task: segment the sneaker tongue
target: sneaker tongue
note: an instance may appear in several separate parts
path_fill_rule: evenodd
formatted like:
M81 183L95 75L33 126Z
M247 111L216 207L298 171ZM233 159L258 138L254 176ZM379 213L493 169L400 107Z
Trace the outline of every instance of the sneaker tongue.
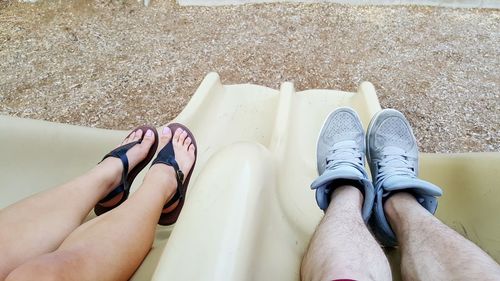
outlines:
M400 176L396 175L386 179L383 184L384 193L384 197L396 191L407 190L411 191L415 195L442 196L442 190L437 186L433 184L426 181L415 178L410 178L406 176Z
M337 186L331 186L330 184L336 180L352 180L360 184L355 186L359 187L363 186L361 190L364 196L364 201L362 211L362 216L366 223L367 222L372 211L374 199L374 189L372 184L368 179L366 174L354 167L345 165L347 166L336 167L334 170L327 170L321 175L311 184L311 189L316 189L316 200L320 208L325 212L330 202L331 191Z

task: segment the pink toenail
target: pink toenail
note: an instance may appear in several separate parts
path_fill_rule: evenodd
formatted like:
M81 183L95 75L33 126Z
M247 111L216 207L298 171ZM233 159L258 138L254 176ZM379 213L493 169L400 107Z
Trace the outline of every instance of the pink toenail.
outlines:
M164 127L162 133L163 135L167 135L168 134L169 128L168 127Z
M154 135L153 134L152 130L148 129L146 133L146 136L150 137Z

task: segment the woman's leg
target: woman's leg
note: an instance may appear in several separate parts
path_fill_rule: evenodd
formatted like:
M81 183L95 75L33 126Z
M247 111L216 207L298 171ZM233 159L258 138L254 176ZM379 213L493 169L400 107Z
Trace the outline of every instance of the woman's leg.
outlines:
M12 270L34 257L51 252L57 249L68 235L79 226L98 201L111 191L120 181L123 167L120 160L116 158L107 158L89 172L58 187L41 192L14 204L0 211L0 281L4 279ZM135 146L127 152L131 169L146 156L154 140L154 135L148 132L141 143ZM138 130L125 139L123 144L141 139L143 132ZM117 195L112 201L118 201L121 195Z
M135 271L149 251L153 242L155 229L165 202L174 195L177 184L173 168L162 164L152 165L141 186L130 198L117 208L77 228L62 244L56 251L32 260L13 271L6 280L29 280L36 275L38 280L127 280ZM194 162L194 147L184 131L178 130L173 137L173 145L177 161L182 171L187 174ZM168 128L162 132L158 149L163 148L173 135Z

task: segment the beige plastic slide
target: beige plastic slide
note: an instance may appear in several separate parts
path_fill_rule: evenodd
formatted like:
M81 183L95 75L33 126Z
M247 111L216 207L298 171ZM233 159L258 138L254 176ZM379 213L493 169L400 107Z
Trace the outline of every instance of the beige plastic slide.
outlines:
M291 83L284 83L279 91L255 85L222 85L217 74L213 73L207 75L187 106L175 120L189 126L197 138L199 149L199 157L185 206L175 227L158 227L153 248L131 280L299 280L299 265L312 233L322 216L309 185L316 176L315 146L318 133L324 119L329 112L340 106L350 106L357 110L365 126L380 107L374 88L369 82L362 83L357 93L326 90L309 90L296 93ZM128 133L127 132L88 128L47 122L0 116L0 209L29 195L59 184L91 168ZM500 261L500 187L498 182L500 173L500 153L470 153L466 154L421 154L421 177L441 186L445 190L437 214L444 222L485 249L496 261ZM395 276L399 279L398 250L389 250ZM133 191L141 181L142 173L135 182Z

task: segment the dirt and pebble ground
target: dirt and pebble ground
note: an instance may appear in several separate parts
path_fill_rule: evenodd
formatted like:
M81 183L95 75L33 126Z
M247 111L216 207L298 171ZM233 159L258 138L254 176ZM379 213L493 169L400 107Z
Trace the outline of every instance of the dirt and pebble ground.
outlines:
M294 81L298 90L320 88L355 91L361 81L370 80L376 87L382 106L397 108L405 113L414 127L422 152L500 151L500 10L460 9L399 6L385 7L348 6L333 4L280 4L215 7L180 7L170 1L153 1L150 7L144 8L134 1L90 1L84 0L48 1L35 4L0 1L0 114L5 114L102 128L127 129L141 123L164 124L176 116L186 104L207 72L217 71L225 84L253 83L276 88L284 81Z

